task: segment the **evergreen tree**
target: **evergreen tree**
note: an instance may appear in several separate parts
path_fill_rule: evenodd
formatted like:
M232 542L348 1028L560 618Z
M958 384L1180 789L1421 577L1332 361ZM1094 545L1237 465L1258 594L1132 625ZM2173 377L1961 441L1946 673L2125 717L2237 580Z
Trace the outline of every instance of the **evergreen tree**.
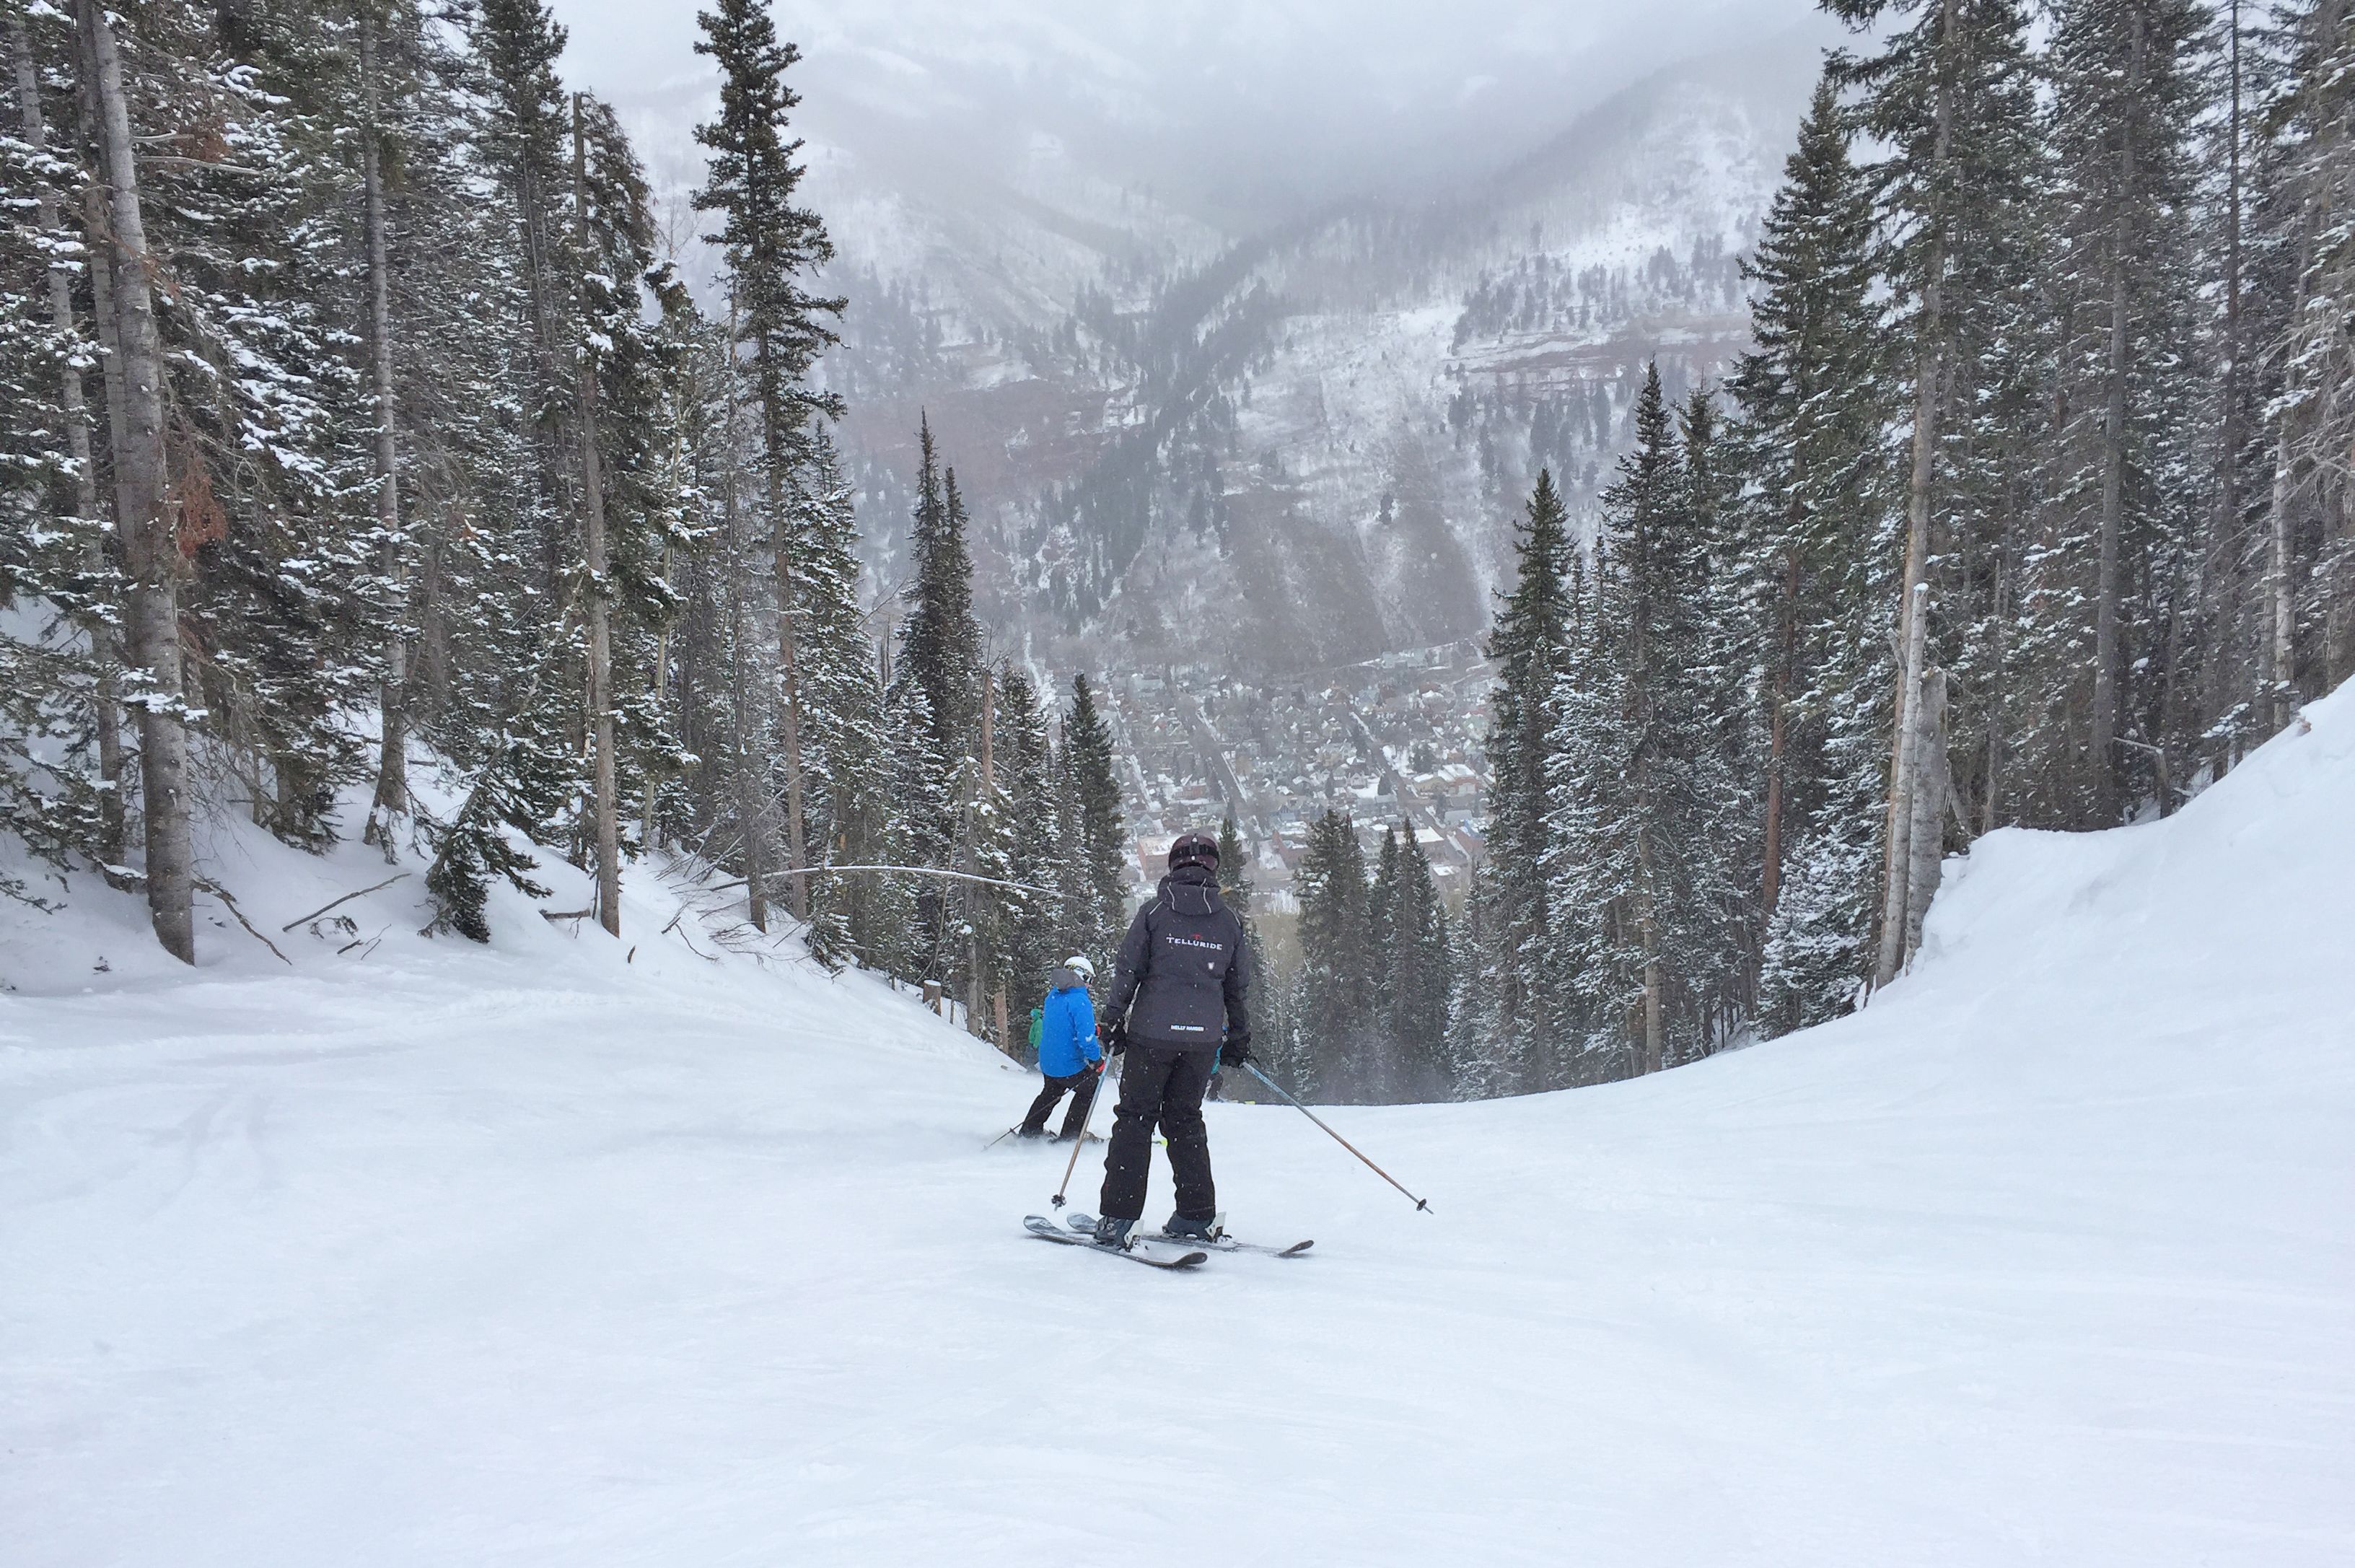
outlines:
M1403 1065L1400 1041L1392 1026L1396 1004L1399 950L1401 858L1397 827L1385 827L1368 892L1365 942L1367 949L1369 1022L1359 1072L1368 1098L1387 1099L1394 1095Z
M807 719L804 752L810 786L805 801L814 865L897 865L908 848L891 786L891 746L876 655L860 607L858 527L849 485L841 475L830 434L815 421L800 440L786 526L792 530L800 591L796 603ZM811 898L813 948L833 962L887 967L912 907L890 879L865 872L818 879Z
M1062 840L1065 936L1072 950L1107 960L1126 926L1124 901L1125 840L1119 785L1114 772L1113 738L1085 675L1072 677L1071 705L1063 722L1061 758L1063 805L1058 818Z
M1482 963L1483 984L1492 1002L1481 1048L1499 1085L1508 1083L1515 1091L1543 1086L1538 1063L1554 1028L1542 1008L1550 979L1541 967L1549 899L1543 867L1547 785L1544 777L1554 699L1569 613L1568 575L1572 555L1567 514L1550 472L1540 471L1516 547L1520 562L1516 585L1500 605L1487 652L1498 669L1484 744L1493 780L1488 799L1487 859L1492 870L1483 888L1489 901L1480 923L1489 941Z
M964 540L964 516L952 469L943 474L927 420L919 424L920 464L911 537L914 578L903 593L909 611L901 627L900 676L922 687L934 717L933 747L953 763L972 750L978 723L982 662L980 628L972 613L972 561Z
M1299 1034L1295 1069L1301 1080L1286 1086L1300 1095L1356 1099L1369 1093L1374 1043L1373 960L1369 939L1369 894L1364 859L1353 823L1346 815L1328 811L1312 826L1307 849L1295 874L1301 905L1298 930L1302 951L1298 1001Z
M985 672L979 626L972 613L972 562L964 541L962 507L951 475L942 476L927 422L919 429L922 463L911 534L915 575L902 595L907 606L893 678L919 694L930 726L923 743L943 771L932 788L948 809L937 816L906 812L919 864L946 869L964 849L960 826L968 822L979 770L975 752ZM953 932L964 929L967 891L930 879L916 899L926 946L944 955L962 949Z
M63 193L80 171L53 149L48 129L48 74L27 16L18 13L7 22L17 134L0 138L0 187L23 194L0 226L0 603L16 611L14 628L0 632L0 826L40 859L63 871L80 855L104 867L126 862L123 765L112 612L123 591L108 556L90 407L81 369L91 348L72 303L71 269L55 261L80 244L68 224ZM43 16L53 57L71 50L62 16ZM0 874L0 896L37 898L21 880Z
M1893 680L1881 638L1867 630L1893 616L1888 561L1893 557L1889 461L1881 437L1894 403L1873 300L1871 191L1849 155L1849 136L1831 81L1820 82L1745 275L1753 282L1753 345L1728 387L1737 411L1732 436L1750 483L1742 522L1764 687L1759 903L1766 926L1760 985L1760 1022L1772 1034L1823 1020L1846 1008L1870 973L1881 821L1872 804L1884 791L1883 727Z
M1450 1039L1455 955L1447 917L1426 856L1410 823L1401 825L1389 918L1389 944L1380 961L1387 974L1388 1032L1396 1066L1391 1090L1394 1098L1418 1101L1448 1098L1457 1072Z
M721 229L709 238L723 247L739 313L735 331L752 351L754 386L762 419L761 466L773 527L781 680L780 723L784 756L788 869L807 865L803 678L798 636L804 585L796 581L788 500L799 434L810 421L839 415L840 400L811 385L811 373L821 353L839 340L829 319L840 315L845 301L814 294L805 284L832 259L833 247L818 214L794 205L805 169L794 161L803 144L786 139L790 112L800 101L783 78L801 56L795 45L779 40L766 0L716 0L715 8L697 14L703 35L695 48L713 59L722 77L719 118L697 128L697 141L710 152L708 184L692 197L697 209L722 214ZM793 878L793 907L797 916L807 916L807 878Z
M1564 672L1550 752L1548 864L1558 872L1554 923L1577 942L1572 985L1593 1029L1618 1064L1649 1072L1713 1049L1725 1032L1718 1000L1729 990L1741 952L1739 868L1717 855L1722 814L1735 795L1712 719L1719 704L1710 686L1707 557L1692 511L1690 485L1655 368L1636 405L1637 444L1604 500L1587 656Z
M1061 947L1060 899L1031 890L1058 887L1061 830L1059 816L1059 791L1047 720L1037 688L1020 668L1008 664L1000 676L996 751L1012 837L1011 879L1028 885L1007 893L1008 917L1003 972L1013 1014L1022 1016L1050 983L1055 969L1071 952Z
M1825 0L1826 8L1858 30L1881 29L1875 54L1835 57L1836 80L1861 90L1859 123L1888 154L1874 168L1885 251L1881 269L1894 295L1896 327L1912 407L1905 467L1905 539L1898 606L1898 670L1876 983L1891 980L1909 955L1935 877L1947 808L1943 778L1921 764L1945 737L1926 731L1934 617L1941 613L1931 582L1938 519L1955 527L1953 448L1976 433L1966 414L1988 354L2013 321L2019 242L2033 221L2039 163L2032 69L2019 0ZM1913 878L1918 859L1928 874Z
M2058 346L2066 418L2049 537L2041 543L2025 600L2039 726L2025 767L2058 775L2044 791L2052 816L2071 826L2111 826L2127 807L2128 780L2154 780L2143 759L2174 728L2167 686L2176 678L2180 641L2168 635L2188 585L2183 548L2204 507L2191 420L2195 123L2202 109L2199 55L2207 19L2194 0L2074 0L2057 8L2049 66L2056 82L2051 138L2057 158L2059 248L2051 271L2066 331Z

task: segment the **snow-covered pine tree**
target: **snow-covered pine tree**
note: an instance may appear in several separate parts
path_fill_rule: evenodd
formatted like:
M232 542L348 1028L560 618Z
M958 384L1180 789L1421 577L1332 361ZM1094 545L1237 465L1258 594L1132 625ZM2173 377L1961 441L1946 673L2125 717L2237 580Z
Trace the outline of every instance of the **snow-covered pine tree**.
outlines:
M943 771L925 793L941 800L943 811L903 797L902 812L922 865L949 869L960 850L959 824L969 796L954 782L977 747L984 667L979 626L972 613L972 564L964 536L964 517L952 475L943 475L926 420L919 429L920 475L911 519L912 579L901 593L906 605L893 679L921 693L930 729L922 742ZM964 890L928 878L917 899L924 947L944 955L962 944L949 939L969 898Z
M1832 81L1820 81L1745 273L1752 284L1752 346L1728 386L1736 412L1730 434L1747 480L1742 527L1764 677L1759 903L1765 925L1757 1017L1764 1032L1783 1033L1845 1011L1871 973L1886 763L1884 731L1893 680L1881 627L1893 616L1891 461L1883 436L1896 404L1874 300L1872 192L1849 157L1849 135Z
M1968 273L2008 264L1998 250L2021 230L2035 176L2033 73L2019 0L1824 0L1825 8L1859 31L1878 31L1875 53L1835 56L1834 80L1860 91L1859 126L1886 150L1873 168L1886 247L1881 270L1892 293L1911 427L1905 463L1905 531L1896 643L1899 655L1876 983L1892 979L1911 954L1907 940L1930 890L1912 882L1915 839L1942 837L1948 810L1942 785L1917 765L1934 741L1921 733L1922 694L1934 663L1932 622L1940 613L1931 581L1938 520L1951 512L1951 478L1941 467L1955 416L1971 406L1958 399L2011 302L2002 289L1975 286Z
M523 310L493 319L509 334L526 437L535 462L522 500L541 591L550 603L563 601L563 583L577 555L567 434L574 404L565 315L571 283L560 250L568 222L570 107L555 66L569 37L543 0L482 0L472 25L472 44L488 86L480 104L479 150L507 195L517 240L511 257Z
M90 0L76 5L80 37L77 65L92 155L91 262L101 341L108 348L106 411L117 547L126 583L124 627L124 701L138 711L145 858L143 869L152 923L161 946L184 962L194 963L192 801L180 612L186 550L175 521L185 528L187 505L174 507L165 443L165 349L157 321L155 282L162 273L148 233L140 181L132 98L113 17Z
M1388 972L1388 1032L1396 1066L1391 1090L1393 1098L1417 1102L1449 1098L1456 1071L1450 1039L1455 957L1449 922L1426 855L1411 823L1401 824L1390 913L1389 951L1378 960Z
M618 796L623 811L622 836L645 850L655 827L649 803L692 763L667 702L672 647L687 601L681 585L682 561L716 541L719 518L698 480L688 444L706 429L698 357L712 329L667 263L649 266L650 253L617 244L606 265L640 264L638 283L621 287L618 273L592 268L584 295L598 377L596 401L605 509ZM591 99L585 103L591 133L589 169L592 192L605 184L606 171L636 173L636 165L605 106Z
M1398 971L1398 928L1401 862L1397 827L1384 828L1380 848L1375 853L1373 872L1367 894L1366 933L1369 1024L1359 1073L1366 1097L1386 1101L1395 1094L1403 1062L1400 1041L1393 1027Z
M787 869L806 866L803 714L795 571L783 519L799 433L811 420L837 417L840 400L815 386L810 376L821 354L838 340L833 324L846 302L815 293L806 284L834 255L823 220L814 210L795 206L804 168L794 161L802 143L787 139L790 112L800 102L783 75L801 57L795 45L779 39L766 0L715 0L714 9L698 14L703 33L696 50L711 58L722 76L719 115L697 129L697 139L710 154L708 182L692 198L698 210L721 214L721 229L710 238L723 246L739 311L737 331L752 351L754 388L761 416L760 464L776 537L775 564L781 681L778 718L784 755ZM796 916L807 915L807 877L793 877L790 899Z
M2064 331L2057 344L2062 421L2047 527L2021 598L2027 633L2020 652L2037 720L2019 760L2038 818L2051 826L2109 827L2168 779L2167 755L2187 755L2179 731L2194 687L2178 679L2196 565L2190 550L2208 505L2194 423L2195 202L2194 139L2205 101L2200 77L2207 11L2192 0L2071 0L2056 8L2047 68L2054 82L2050 138L2056 157L2055 250L2048 273Z
M826 425L814 420L802 434L791 508L805 704L804 757L811 787L806 799L813 865L900 865L906 849L892 790L892 743L887 726L876 646L868 634L861 599L858 527L851 495ZM865 872L818 879L811 894L812 942L823 958L878 968L892 967L912 913L901 880Z
M1558 1027L1543 1007L1551 977L1543 966L1549 901L1542 862L1545 847L1546 763L1552 703L1569 613L1568 575L1572 554L1567 513L1550 472L1540 470L1515 547L1518 559L1517 583L1500 603L1487 652L1498 670L1484 745L1493 782L1488 799L1487 904L1478 923L1488 943L1481 967L1481 983L1489 1003L1479 1050L1500 1093L1545 1087L1539 1063Z
M1645 1072L1705 1053L1721 1042L1727 1021L1718 1000L1737 987L1742 954L1742 862L1719 856L1722 816L1737 797L1713 720L1721 703L1710 683L1708 557L1691 507L1692 486L1655 368L1636 404L1637 449L1621 461L1619 481L1605 494L1586 657L1569 661L1561 681L1548 775L1555 926L1581 944L1574 986L1598 1034L1624 1033L1625 1064Z
M1712 390L1696 386L1678 413L1693 590L1698 602L1700 662L1690 672L1724 795L1711 805L1704 836L1710 875L1700 895L1712 906L1699 917L1722 933L1723 944L1712 983L1694 997L1705 1016L1703 1035L1713 1042L1732 1039L1746 1027L1754 1010L1762 921L1763 824L1755 804L1762 800L1765 745L1757 697L1765 641L1741 510L1736 503L1738 460Z
M1056 888L1061 839L1056 773L1046 714L1037 687L1019 667L1009 663L999 674L994 746L1000 789L1008 816L1009 879L1028 886L1006 891L1002 902L1005 913L996 985L1006 994L1010 1018L1022 1019L1038 1001L1062 958L1060 898L1030 890Z
M1295 1081L1285 1087L1302 1095L1360 1100L1378 1089L1368 1078L1375 1018L1372 1007L1373 959L1369 942L1369 890L1363 853L1349 816L1329 810L1312 824L1307 847L1295 876L1300 903L1298 933L1301 948Z
M1060 814L1065 937L1071 949L1106 964L1126 926L1124 897L1125 853L1120 784L1115 775L1113 737L1086 675L1072 676L1071 705L1063 719L1060 752L1063 804Z
M2334 686L2355 668L2355 535L2344 459L2355 442L2348 389L2355 381L2355 9L2341 0L2298 0L2278 11L2267 38L2259 202L2251 240L2259 252L2255 299L2272 301L2274 313L2253 329L2271 347L2267 396L2272 451L2260 537L2250 572L2257 626L2253 699L2259 735L2287 724L2298 703Z
M121 586L109 560L83 367L91 363L88 336L71 300L82 238L68 222L64 193L79 177L69 137L51 143L48 102L65 74L49 62L72 58L73 37L62 14L44 12L40 45L21 11L7 18L11 112L0 141L0 187L21 195L0 219L0 603L14 612L0 626L0 827L61 873L84 860L116 866L125 860L123 759L112 645ZM0 896L36 897L20 880L0 875Z
M936 729L923 687L895 673L885 697L885 731L890 741L891 796L904 857L889 863L946 868L954 844L955 815L950 794L951 775L933 742ZM896 878L899 897L912 912L902 928L900 957L894 970L911 979L948 982L958 958L949 948L951 934L945 918L951 909L935 877Z

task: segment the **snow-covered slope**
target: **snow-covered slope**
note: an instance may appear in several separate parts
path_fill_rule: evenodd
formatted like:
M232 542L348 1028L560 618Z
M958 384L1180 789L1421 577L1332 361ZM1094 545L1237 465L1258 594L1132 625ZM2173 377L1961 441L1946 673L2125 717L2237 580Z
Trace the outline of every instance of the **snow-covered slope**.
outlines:
M102 909L63 916L32 974L22 924L0 939L16 996L0 1002L0 1552L11 1568L74 1564L1518 1563L1665 1564L2343 1564L2355 1534L2355 692L2342 691L2174 819L2095 837L1998 834L1952 870L1920 968L1859 1018L1642 1082L1500 1104L1334 1111L1341 1127L1433 1201L1420 1215L1286 1109L1212 1107L1222 1199L1242 1234L1319 1243L1305 1261L1218 1257L1196 1275L1161 1275L1023 1237L1060 1172L1055 1150L982 1143L1017 1114L1028 1081L875 984L689 953L649 885L623 948L500 908L502 945L486 952L415 939L398 888L362 902L390 933L363 962L296 931L293 974L233 930L198 976L87 972ZM246 913L267 933L306 907L261 869Z

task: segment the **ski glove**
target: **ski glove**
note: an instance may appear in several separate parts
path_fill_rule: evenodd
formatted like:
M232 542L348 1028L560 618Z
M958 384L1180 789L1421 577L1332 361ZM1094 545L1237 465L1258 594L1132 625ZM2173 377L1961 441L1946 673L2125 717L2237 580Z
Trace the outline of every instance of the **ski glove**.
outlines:
M1252 1060L1249 1047L1249 1035L1231 1037L1223 1042L1219 1052L1219 1064L1222 1067L1241 1068Z
M1104 1049L1108 1056L1121 1055L1125 1050L1127 1045L1125 1024L1114 1020L1104 1027L1103 1033Z

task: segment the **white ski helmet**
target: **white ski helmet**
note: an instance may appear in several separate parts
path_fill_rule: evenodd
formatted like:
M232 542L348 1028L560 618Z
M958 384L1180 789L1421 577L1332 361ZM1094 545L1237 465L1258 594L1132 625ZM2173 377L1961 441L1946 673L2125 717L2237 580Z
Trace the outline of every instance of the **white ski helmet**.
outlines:
M1084 980L1092 980L1095 974L1093 965L1083 955L1074 955L1064 961L1062 967L1073 971Z

